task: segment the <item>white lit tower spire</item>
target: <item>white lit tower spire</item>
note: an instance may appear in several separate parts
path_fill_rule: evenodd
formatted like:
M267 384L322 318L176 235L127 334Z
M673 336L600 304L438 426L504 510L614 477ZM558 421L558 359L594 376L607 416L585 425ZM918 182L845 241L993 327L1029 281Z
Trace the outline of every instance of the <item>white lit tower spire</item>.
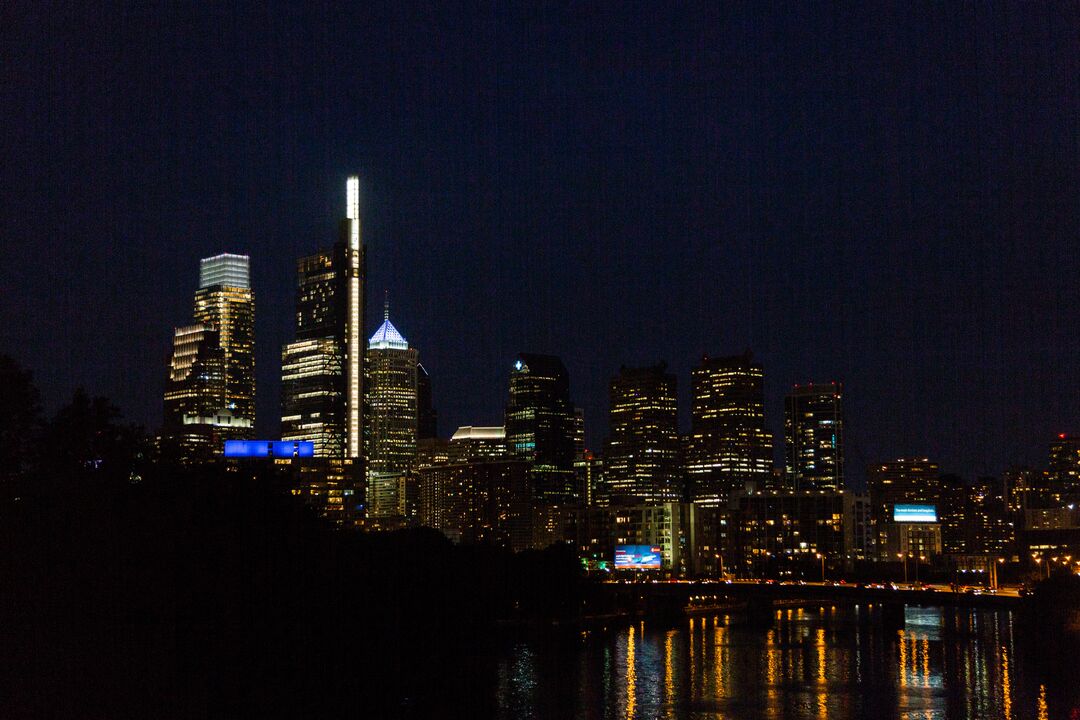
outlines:
M346 458L358 458L362 456L363 398L363 364L365 352L363 330L364 304L363 297L363 247L361 237L359 202L359 176L350 176L347 181L347 216L345 222L347 237L347 278L346 360L347 408L346 431Z

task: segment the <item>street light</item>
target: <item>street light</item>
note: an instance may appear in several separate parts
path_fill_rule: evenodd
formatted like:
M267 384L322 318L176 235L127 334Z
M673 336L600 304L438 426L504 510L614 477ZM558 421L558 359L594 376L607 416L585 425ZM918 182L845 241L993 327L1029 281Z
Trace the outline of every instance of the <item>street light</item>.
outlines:
M819 553L815 555L821 562L821 581L824 585L825 579L825 558L824 554Z
M898 553L898 558L902 559L903 565L904 578L904 582L906 585L908 581L907 574L906 553Z
M1003 566L1005 561L1001 556L996 559L996 564L991 564L990 567L991 571L990 586L995 589L999 588L998 571L998 566Z

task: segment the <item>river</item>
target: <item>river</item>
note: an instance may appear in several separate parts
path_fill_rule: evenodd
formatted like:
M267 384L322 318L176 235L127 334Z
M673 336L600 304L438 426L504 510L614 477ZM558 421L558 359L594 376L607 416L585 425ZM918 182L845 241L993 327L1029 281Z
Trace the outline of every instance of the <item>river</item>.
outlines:
M885 631L872 609L827 607L779 610L771 627L752 626L736 616L706 615L666 624L645 622L584 632L557 640L533 638L506 643L495 664L497 717L516 720L524 718L634 719L763 718L868 719L909 718L962 720L1080 718L1075 689L1080 683L1080 657L1061 658L1076 668L1071 680L1041 678L1030 655L1019 648L1017 623L1012 612L937 608L907 608L904 630Z

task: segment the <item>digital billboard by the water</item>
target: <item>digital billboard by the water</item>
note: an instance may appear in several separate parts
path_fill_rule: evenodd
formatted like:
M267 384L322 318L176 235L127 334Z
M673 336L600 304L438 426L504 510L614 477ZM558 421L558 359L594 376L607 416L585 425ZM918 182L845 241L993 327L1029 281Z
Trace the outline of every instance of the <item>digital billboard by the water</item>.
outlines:
M662 548L658 546L638 545L617 545L615 549L614 562L616 569L661 569L662 553Z
M938 522L935 505L928 505L898 504L894 506L893 519L894 523L934 523Z

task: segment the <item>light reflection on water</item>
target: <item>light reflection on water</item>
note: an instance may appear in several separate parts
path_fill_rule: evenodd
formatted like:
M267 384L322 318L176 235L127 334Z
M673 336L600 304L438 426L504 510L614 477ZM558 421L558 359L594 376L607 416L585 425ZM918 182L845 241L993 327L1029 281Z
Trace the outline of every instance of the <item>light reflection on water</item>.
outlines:
M780 610L771 628L755 627L725 615L690 618L675 624L640 623L604 632L582 633L571 642L550 644L518 643L499 658L496 697L499 718L579 718L583 720L737 718L814 718L818 719L881 718L940 720L998 718L1021 720L1049 717L1048 689L1031 679L1023 685L1023 659L1014 646L1014 619L1008 612L907 608L904 630L885 631L875 609L823 608Z

